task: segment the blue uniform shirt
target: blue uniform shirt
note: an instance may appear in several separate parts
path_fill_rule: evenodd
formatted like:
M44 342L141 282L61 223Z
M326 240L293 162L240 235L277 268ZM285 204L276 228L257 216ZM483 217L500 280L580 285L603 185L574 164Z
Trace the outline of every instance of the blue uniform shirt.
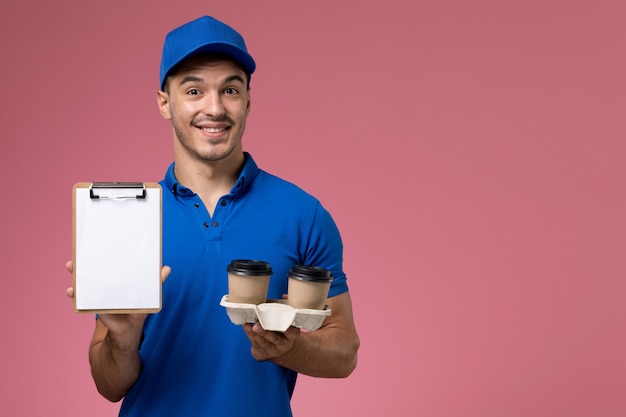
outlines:
M268 298L279 298L287 292L287 272L295 264L314 265L330 269L334 278L329 297L349 291L342 267L342 242L336 226L330 215L315 198L294 185L259 169L250 155L246 153L243 169L232 191L220 199L211 218L198 195L176 182L173 163L161 184L163 191L163 263L173 269L163 286L162 310L146 319L140 353L143 367L140 377L125 397L119 416L181 417L196 416L261 416L276 417L291 416L290 401L296 380L296 373L267 361L258 363L250 354L251 345L242 328L231 323L219 300L228 292L226 266L234 259L255 259L269 262L273 270L268 294Z

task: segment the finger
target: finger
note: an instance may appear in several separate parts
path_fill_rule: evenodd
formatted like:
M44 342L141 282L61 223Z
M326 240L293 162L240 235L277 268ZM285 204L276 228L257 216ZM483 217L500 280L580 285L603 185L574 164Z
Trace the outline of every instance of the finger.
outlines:
M161 272L161 280L163 284L171 272L171 268L168 266L163 266Z
M73 273L73 261L67 261L65 267L66 265L66 268L69 273ZM74 296L74 288L72 287L70 287L66 289L66 294L68 297L73 298Z
M266 335L270 333L270 332L266 330L262 327L260 323L256 322L252 327L252 330L254 334L265 337Z
M297 329L292 326L289 328L284 332L280 331L266 330L262 327L260 323L255 323L252 328L252 330L255 334L268 338L273 339L278 338L282 338L282 336L292 328L299 330Z
M265 346L273 344L268 338L271 332L265 330L257 323L254 324L250 323L246 323L244 326L244 330L247 335L252 343L261 346Z
M290 326L283 334L287 339L294 340L300 335L301 331L301 329L297 327L293 326Z
M247 334L248 332L252 338L256 340L265 340L270 333L269 331L264 330L260 324L258 323L249 323L245 330L246 330Z
M283 342L287 339L286 335L282 332L276 331L270 331L264 330L258 323L253 326L253 331L255 335L259 336L258 340L263 340L263 345L277 345Z
M248 337L249 338L253 335L252 331L252 327L250 323L244 323L242 326L244 332Z

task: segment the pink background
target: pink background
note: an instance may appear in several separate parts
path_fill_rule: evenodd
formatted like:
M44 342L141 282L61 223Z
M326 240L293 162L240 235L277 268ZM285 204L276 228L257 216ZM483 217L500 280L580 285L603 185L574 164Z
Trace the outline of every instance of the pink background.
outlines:
M0 377L0 414L10 416L114 416L118 407L100 398L92 384L86 357L94 317L75 314L64 292L71 280L63 265L71 256L71 187L77 181L160 180L172 157L170 127L157 113L155 97L162 40L168 29L203 14L214 14L242 31L259 66L252 83L252 111L244 144L263 168L293 181L319 197L335 217L345 240L345 257L362 344L359 367L348 380L326 380L301 377L292 405L298 417L408 415L436 417L568 416L626 416L626 220L626 24L626 9L622 0L322 1L127 1L27 0L0 4L1 177L4 182L1 200Z

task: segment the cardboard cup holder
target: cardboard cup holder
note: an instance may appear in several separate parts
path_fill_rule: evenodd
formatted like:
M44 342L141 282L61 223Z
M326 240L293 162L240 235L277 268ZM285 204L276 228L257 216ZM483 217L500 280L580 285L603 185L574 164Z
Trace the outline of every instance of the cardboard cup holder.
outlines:
M263 329L273 331L285 331L291 326L311 331L317 330L321 325L326 317L331 315L331 310L327 305L323 310L305 309L296 309L288 305L286 300L275 300L271 299L264 303L258 305L241 303L232 303L228 301L228 295L224 295L221 300L220 305L226 308L227 313L232 323L238 325L246 323L254 323L259 322Z

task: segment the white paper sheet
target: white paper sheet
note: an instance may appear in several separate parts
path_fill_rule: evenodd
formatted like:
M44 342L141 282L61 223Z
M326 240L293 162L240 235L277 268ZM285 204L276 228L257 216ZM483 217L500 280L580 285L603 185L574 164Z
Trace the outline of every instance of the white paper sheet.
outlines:
M161 306L161 283L160 279L161 261L161 188L146 188L146 199L126 198L120 199L112 198L90 199L89 188L75 187L75 307L76 311L129 310L141 309L158 310ZM137 189L112 189L110 190L98 190L99 195L117 196L132 193L137 193Z

